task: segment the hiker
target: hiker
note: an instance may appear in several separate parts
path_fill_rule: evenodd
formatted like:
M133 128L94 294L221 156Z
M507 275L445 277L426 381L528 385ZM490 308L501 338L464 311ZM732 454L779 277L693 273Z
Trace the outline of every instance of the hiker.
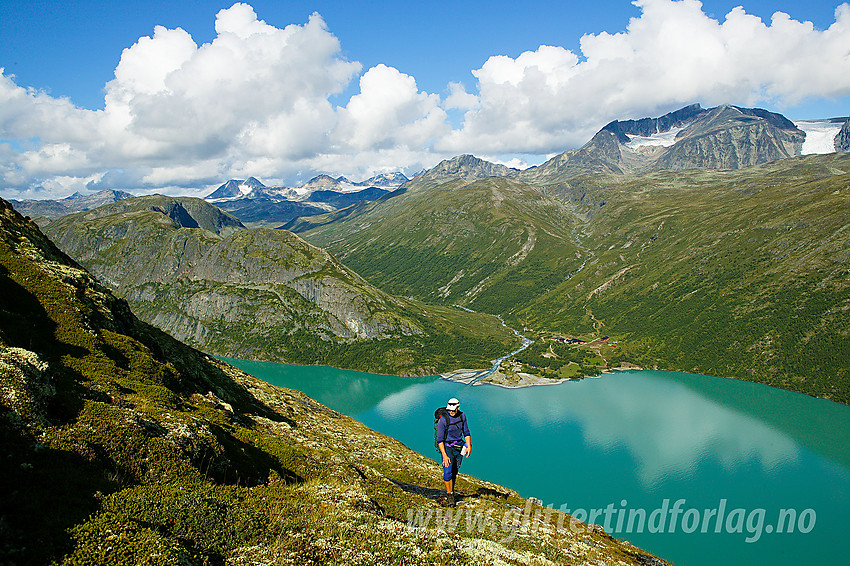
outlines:
M440 453L444 479L449 505L455 506L454 491L454 483L463 458L469 456L471 452L471 438L465 415L459 409L459 401L455 398L450 398L444 411L437 410L438 418L436 430L437 447Z

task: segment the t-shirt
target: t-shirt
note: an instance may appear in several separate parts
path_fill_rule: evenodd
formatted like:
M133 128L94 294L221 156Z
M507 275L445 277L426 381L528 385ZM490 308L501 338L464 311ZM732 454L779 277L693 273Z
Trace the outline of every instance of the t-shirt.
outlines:
M445 437L445 446L456 446L464 443L464 438L471 435L467 424L465 415L459 410L453 418L448 411L445 417L440 418L437 428L437 440L441 439Z

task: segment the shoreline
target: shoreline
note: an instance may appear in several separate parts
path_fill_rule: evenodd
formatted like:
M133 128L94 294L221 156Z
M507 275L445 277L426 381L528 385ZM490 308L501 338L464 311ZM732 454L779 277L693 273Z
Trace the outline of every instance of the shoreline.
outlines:
M475 386L486 384L511 389L516 389L528 387L556 385L571 381L575 381L586 378L597 379L606 374L612 375L619 371L641 371L645 368L626 362L619 366L603 370L597 375L572 378L560 378L554 379L532 374L522 373L517 374L518 380L510 379L501 370L483 369L461 369L440 374L439 377L445 380Z

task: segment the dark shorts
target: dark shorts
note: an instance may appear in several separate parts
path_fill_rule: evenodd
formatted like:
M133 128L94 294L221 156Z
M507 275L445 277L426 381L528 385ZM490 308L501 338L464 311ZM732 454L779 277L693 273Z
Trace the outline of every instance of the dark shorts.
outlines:
M446 467L442 466L442 454L437 455L440 464L443 469L443 475L444 481L449 481L455 479L458 473L458 471L463 459L461 452L463 445L459 445L455 446L446 446L446 454L450 460L450 465Z

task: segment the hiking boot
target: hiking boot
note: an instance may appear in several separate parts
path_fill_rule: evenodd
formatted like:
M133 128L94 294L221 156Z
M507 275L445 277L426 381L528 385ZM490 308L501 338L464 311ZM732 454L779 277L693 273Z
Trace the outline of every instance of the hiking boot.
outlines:
M455 501L454 494L450 492L447 496L447 501L449 506L451 507L455 507Z

